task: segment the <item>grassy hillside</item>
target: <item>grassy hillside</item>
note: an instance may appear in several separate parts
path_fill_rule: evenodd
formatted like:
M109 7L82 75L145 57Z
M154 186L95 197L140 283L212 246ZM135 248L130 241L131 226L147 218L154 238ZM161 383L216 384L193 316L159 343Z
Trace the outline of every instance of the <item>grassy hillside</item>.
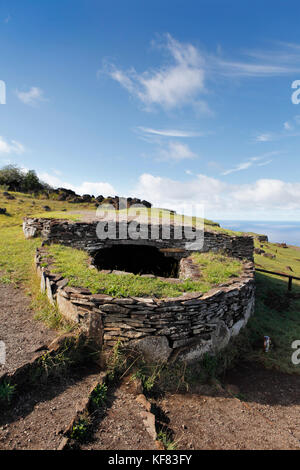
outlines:
M84 206L89 210L91 205L75 204L69 204L64 202L33 198L29 195L20 193L9 193L16 199L8 200L1 191L0 196L0 207L8 209L6 214L0 214L0 281L6 283L11 283L24 286L28 295L30 295L38 318L42 319L51 327L59 327L64 326L60 315L58 311L47 303L46 299L39 291L39 287L37 279L33 270L33 258L36 247L40 246L41 242L39 238L25 240L22 229L22 220L25 215L31 216L38 212L42 212L45 205L49 206L55 210L59 210L71 208L73 209Z
M300 374L300 366L292 364L291 356L294 351L291 347L292 342L300 338L300 281L293 281L293 287L290 294L287 289L288 279L264 273L256 272L256 302L255 313L248 323L246 328L237 340L237 354L245 360L257 360L269 368L275 368L287 372ZM266 242L261 243L255 239L255 247L266 252L262 254L255 254L254 258L256 267L277 272L300 276L300 248L294 247L283 248L274 243ZM271 350L267 353L263 352L263 338L266 335L271 337ZM276 256L271 259L264 254Z

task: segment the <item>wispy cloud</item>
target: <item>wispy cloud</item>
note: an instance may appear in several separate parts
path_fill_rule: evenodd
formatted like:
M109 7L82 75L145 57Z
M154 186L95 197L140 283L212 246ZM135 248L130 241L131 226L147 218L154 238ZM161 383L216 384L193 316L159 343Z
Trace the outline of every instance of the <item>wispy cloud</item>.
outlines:
M265 166L271 163L272 163L273 160L271 159L266 161L256 164L258 165L256 166Z
M16 94L20 101L21 101L25 104L33 106L38 104L40 102L45 101L49 101L44 97L44 93L43 90L37 87L31 87L27 92L16 90Z
M287 120L283 125L285 130L289 130L288 131L293 129L293 127Z
M272 162L272 159L264 160L272 156L278 155L281 152L277 151L272 151L261 155L252 157L247 160L247 161L239 163L239 164L232 168L222 172L222 175L225 176L235 172L246 170L251 167L254 166L264 166Z
M254 140L257 142L268 142L282 139L292 137L300 137L300 115L296 115L288 121L284 122L280 130L273 132L262 133L257 135Z
M156 129L139 126L137 129L145 134L156 135L154 136L173 137L188 138L192 137L196 137L205 135L205 133L180 130L170 129Z
M257 135L255 139L256 142L269 142L273 140L274 140L274 134L270 133L263 133L258 135Z
M222 48L218 47L217 53L208 53L203 49L201 50L192 44L180 42L167 33L163 37L160 43L153 41L154 45L167 52L171 60L157 67L139 72L133 67L127 70L122 70L114 64L106 63L99 72L107 74L141 102L146 110L152 110L156 105L166 109L176 108L189 104L200 114L214 114L206 102L202 96L208 92L207 83L211 80L215 81L217 76L228 77L268 77L288 75L300 72L300 45L285 43L274 43L272 50L236 51L235 55L239 58L227 57Z
M249 168L249 167L253 165L253 162L249 161L247 162L241 163L239 164L235 167L231 169L227 170L222 173L222 175L226 175L243 170L245 170Z
M240 77L266 77L288 75L296 73L300 71L300 45L281 42L273 42L272 48L261 50L247 50L242 52L239 59L226 58L222 51L219 55L210 56L210 67L217 70L224 75Z
M15 140L11 140L10 142L4 139L4 137L0 136L0 154L21 154L25 152L25 148L24 145L19 142Z

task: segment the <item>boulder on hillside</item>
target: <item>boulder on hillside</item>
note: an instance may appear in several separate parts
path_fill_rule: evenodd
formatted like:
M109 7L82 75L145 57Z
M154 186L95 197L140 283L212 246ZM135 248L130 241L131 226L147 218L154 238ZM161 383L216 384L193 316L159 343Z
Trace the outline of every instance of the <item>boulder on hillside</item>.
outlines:
M276 257L276 255L269 253L263 253L263 256L268 258L271 259L275 259Z

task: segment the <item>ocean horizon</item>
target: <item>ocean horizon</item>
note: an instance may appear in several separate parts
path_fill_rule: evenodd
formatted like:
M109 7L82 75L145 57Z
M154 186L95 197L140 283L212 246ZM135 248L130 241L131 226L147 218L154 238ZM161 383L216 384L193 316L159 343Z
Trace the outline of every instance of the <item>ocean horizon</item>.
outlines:
M277 243L286 243L290 245L300 246L300 221L269 221L265 222L261 221L233 220L214 220L219 223L220 223L221 227L232 230L236 231L249 232L253 232L267 235L270 242Z

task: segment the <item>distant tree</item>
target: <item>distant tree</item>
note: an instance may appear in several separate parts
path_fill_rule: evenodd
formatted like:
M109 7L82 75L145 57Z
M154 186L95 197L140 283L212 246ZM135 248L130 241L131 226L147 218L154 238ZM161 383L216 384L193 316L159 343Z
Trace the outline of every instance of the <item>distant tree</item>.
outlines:
M12 191L20 191L20 188L23 186L25 174L16 166L14 165L8 165L3 167L0 171L0 184L8 186L8 189Z
M33 192L44 191L51 192L52 188L48 184L41 181L34 170L30 170L25 172L15 165L8 165L0 169L0 187L6 187L9 191L29 192Z
M43 189L44 189L43 186L34 170L29 170L25 175L23 183L23 187L22 189L26 192L33 191L37 191Z

